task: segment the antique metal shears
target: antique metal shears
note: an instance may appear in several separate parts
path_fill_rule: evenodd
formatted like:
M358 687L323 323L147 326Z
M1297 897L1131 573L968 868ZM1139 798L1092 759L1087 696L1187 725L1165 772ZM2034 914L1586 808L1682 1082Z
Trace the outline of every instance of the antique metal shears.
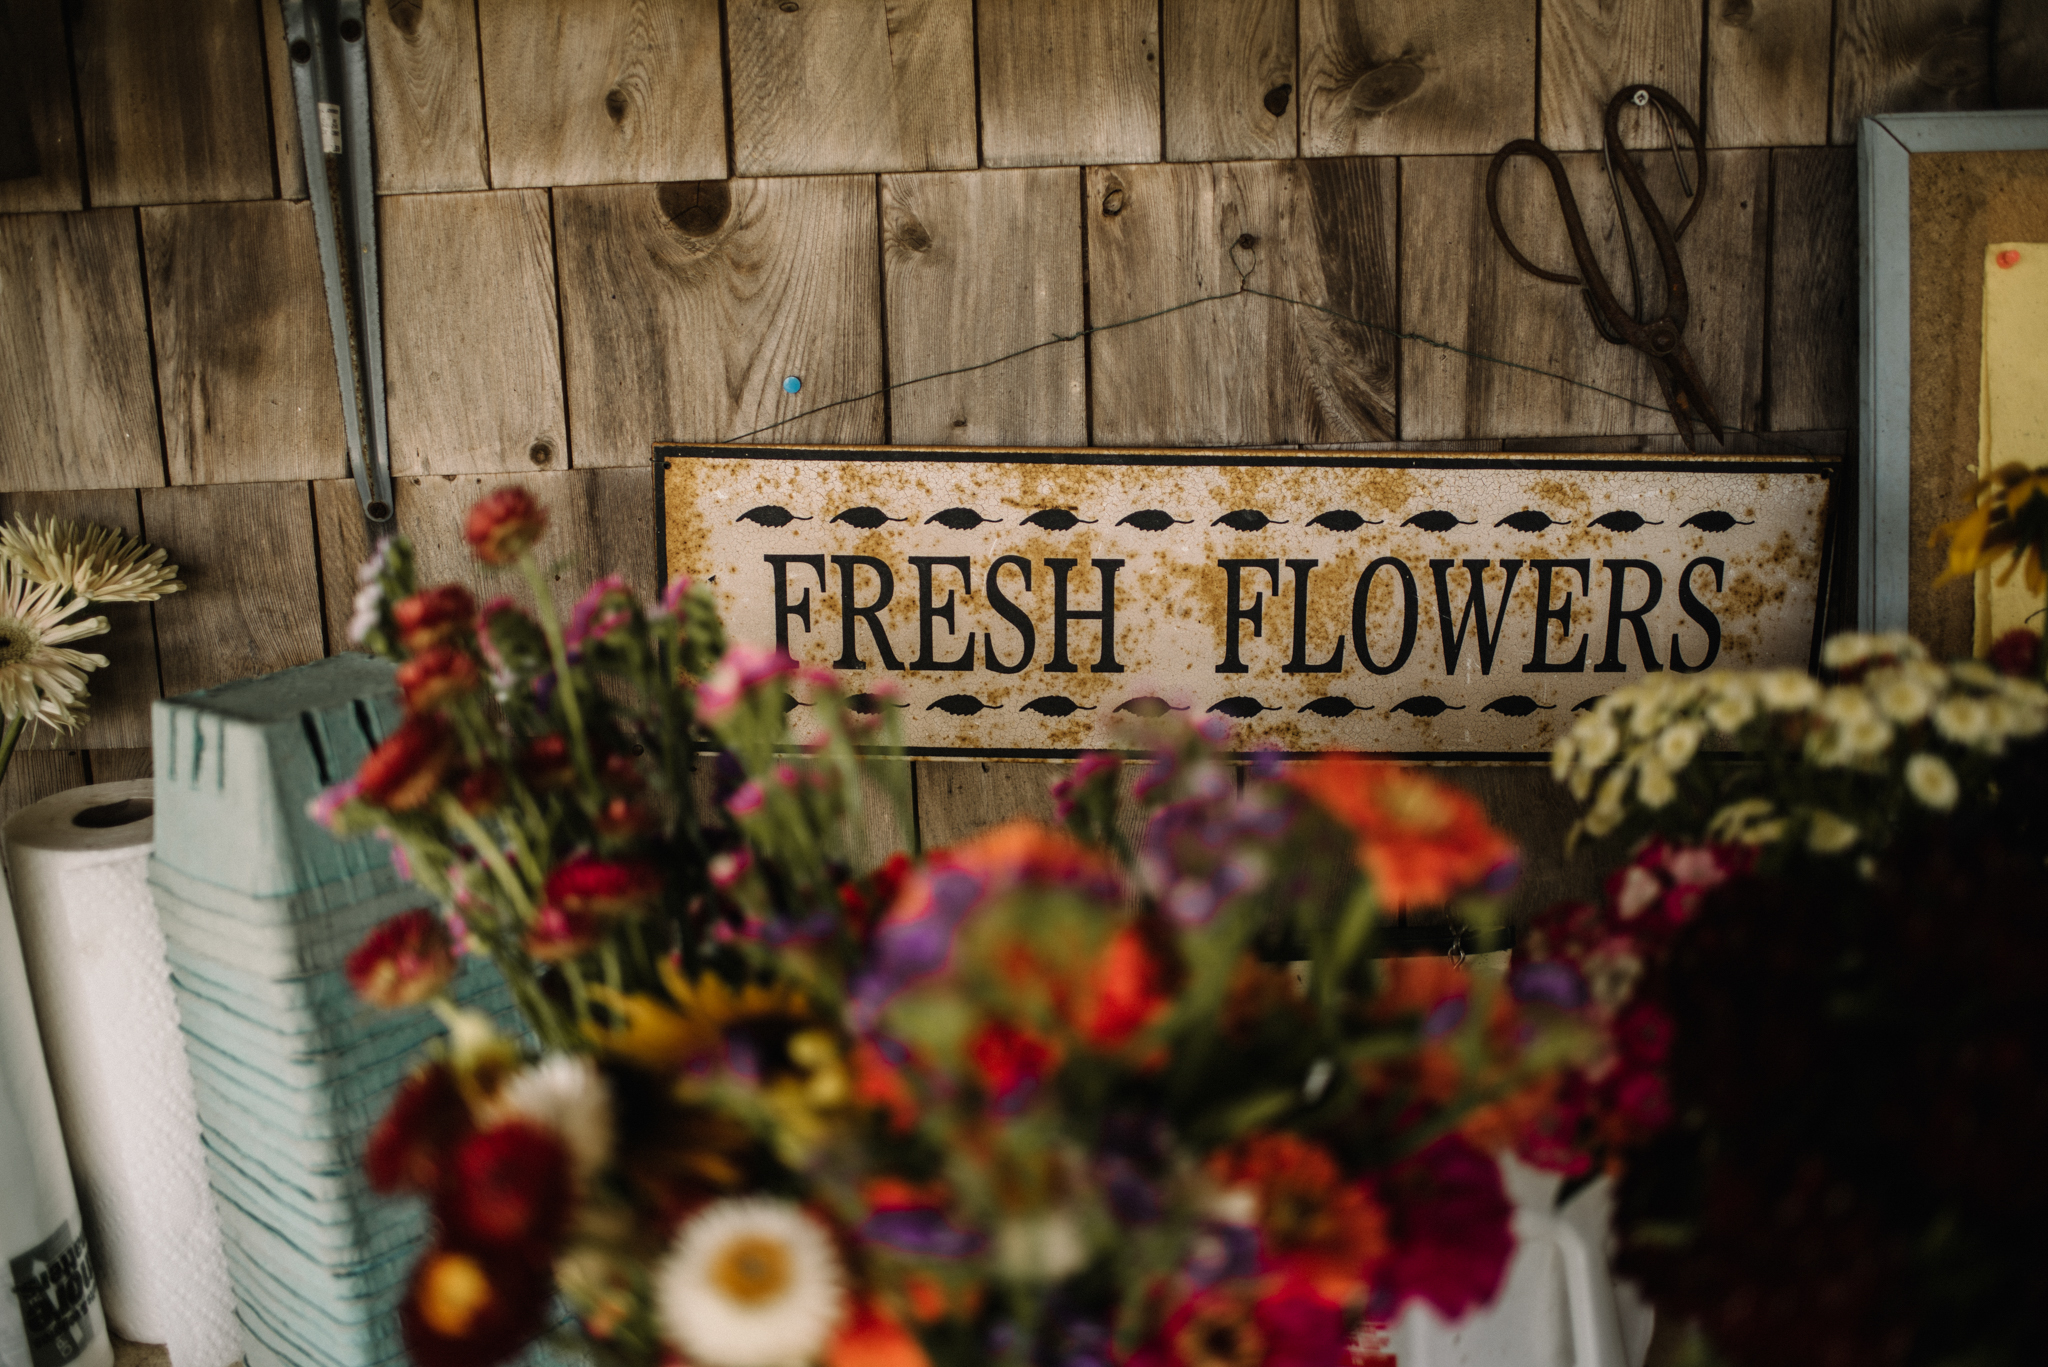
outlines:
M1596 329L1610 343L1631 346L1645 354L1658 379L1674 422L1690 451L1696 419L1725 442L1723 428L1697 368L1682 339L1689 315L1689 294L1676 243L1701 205L1705 187L1704 143L1695 121L1671 94L1651 85L1630 85L1618 91L1605 110L1603 155L1621 226L1630 269L1631 299L1628 308L1618 299L1597 260L1563 163L1555 152L1533 139L1518 139L1502 147L1491 161L1486 184L1487 207L1496 236L1517 265L1543 279L1579 287ZM1579 273L1551 272L1535 265L1515 246L1502 219L1497 188L1502 170L1515 156L1537 157L1549 171ZM1619 134L1619 118L1626 107L1654 109L1662 120L1679 181L1691 203L1674 226L1665 219ZM1647 226L1657 254L1665 291L1662 312L1652 315L1646 305L1626 206L1615 183L1617 172ZM1685 131L1694 168L1689 178L1672 122Z

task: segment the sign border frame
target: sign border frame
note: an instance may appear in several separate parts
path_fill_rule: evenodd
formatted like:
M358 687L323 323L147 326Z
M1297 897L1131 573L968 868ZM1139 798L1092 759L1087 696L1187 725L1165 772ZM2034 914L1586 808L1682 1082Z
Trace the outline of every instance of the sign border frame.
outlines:
M858 460L873 464L958 463L984 457L998 464L1045 464L1115 467L1176 466L1372 469L1398 468L1535 470L1737 474L1763 470L1775 473L1820 475L1827 483L1813 629L1806 668L1817 671L1821 645L1828 632L1829 594L1839 547L1840 493L1848 457L1807 453L1722 454L1709 456L1654 456L1637 453L1566 453L1318 452L1281 448L1150 448L833 445L661 441L654 443L651 463L655 495L657 563L664 591L669 583L667 473L671 460L742 456L822 462ZM1547 764L1548 752L1506 751L1248 750L1226 752L1233 759L1305 760L1332 754L1374 759L1445 764ZM891 753L918 760L1062 762L1097 752L1137 757L1143 751L1111 747L858 747L865 753Z

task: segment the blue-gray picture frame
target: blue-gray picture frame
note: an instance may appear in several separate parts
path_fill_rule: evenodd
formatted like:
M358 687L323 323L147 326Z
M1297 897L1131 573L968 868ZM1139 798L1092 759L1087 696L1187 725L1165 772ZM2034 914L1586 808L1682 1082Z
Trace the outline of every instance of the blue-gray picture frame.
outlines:
M1854 604L1856 627L1866 631L1906 630L1908 618L1912 462L1911 283L1912 278L1911 157L1927 153L2048 150L2048 110L1891 114L1861 119L1858 132L1858 180L1860 257L1859 332L1859 423Z

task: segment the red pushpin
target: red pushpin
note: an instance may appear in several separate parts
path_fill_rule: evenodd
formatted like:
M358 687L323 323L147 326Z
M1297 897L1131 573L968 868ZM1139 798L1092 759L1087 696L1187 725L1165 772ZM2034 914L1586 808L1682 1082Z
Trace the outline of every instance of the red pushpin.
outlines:
M1996 260L1999 267L2009 269L2020 262L2020 253L2014 249L2007 249L1998 253Z

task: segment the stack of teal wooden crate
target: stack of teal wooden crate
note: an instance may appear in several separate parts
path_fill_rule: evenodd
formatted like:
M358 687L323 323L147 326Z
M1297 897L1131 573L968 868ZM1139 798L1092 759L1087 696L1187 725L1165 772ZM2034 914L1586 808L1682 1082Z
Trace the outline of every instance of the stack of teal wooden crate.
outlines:
M390 665L359 656L341 657L155 704L156 843L150 878L163 926L198 1099L202 1133L251 1367L377 1367L404 1359L394 1312L429 1231L423 1203L368 1192L360 1160L367 1136L439 1024L427 1010L376 1013L351 996L340 967L362 935L386 917L432 900L396 875L385 843L373 837L339 841L305 816L305 805L322 789L353 774L365 755L400 719ZM489 966L470 962L452 995L517 1029L508 991Z

